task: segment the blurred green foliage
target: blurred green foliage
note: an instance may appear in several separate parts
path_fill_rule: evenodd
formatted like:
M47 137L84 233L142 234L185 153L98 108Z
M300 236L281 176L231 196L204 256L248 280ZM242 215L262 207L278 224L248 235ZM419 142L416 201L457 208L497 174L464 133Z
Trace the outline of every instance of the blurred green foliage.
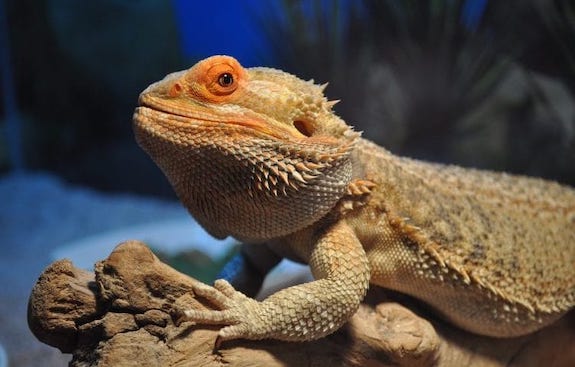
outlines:
M231 248L223 257L214 260L204 253L194 249L194 246L190 245L191 250L183 251L173 254L168 254L156 249L152 245L152 250L161 261L169 265L175 269L181 272L205 283L211 284L216 279L217 275L227 262L231 260L233 256L235 256L239 250L238 246Z

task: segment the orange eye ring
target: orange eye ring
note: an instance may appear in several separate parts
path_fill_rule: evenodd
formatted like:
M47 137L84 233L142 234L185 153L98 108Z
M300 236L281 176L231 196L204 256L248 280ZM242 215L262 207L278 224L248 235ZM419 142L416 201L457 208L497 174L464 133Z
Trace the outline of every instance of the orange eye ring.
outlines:
M227 101L240 86L242 82L247 76L246 70L242 67L236 59L228 56L213 56L198 63L190 70L186 77L190 92L205 101L220 103Z

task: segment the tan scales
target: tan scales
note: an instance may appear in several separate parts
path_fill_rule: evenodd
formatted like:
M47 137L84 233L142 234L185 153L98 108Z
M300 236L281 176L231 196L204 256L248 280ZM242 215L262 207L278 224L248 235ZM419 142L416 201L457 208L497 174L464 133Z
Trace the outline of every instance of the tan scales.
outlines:
M233 236L264 251L250 256L257 260L271 254L309 263L316 281L281 290L261 302L250 299L220 279L214 287L199 287L196 293L213 301L222 311L186 311L186 316L195 322L227 325L219 331L221 340L240 338L254 339L271 338L296 341L317 339L336 330L356 311L370 283L411 295L424 301L449 321L471 332L498 337L520 336L540 329L563 315L575 305L575 191L571 188L540 179L441 165L399 157L362 138L331 111L334 103L323 96L323 87L278 70L266 68L243 68L234 58L216 55L148 87L140 96L140 104L133 117L137 140L165 173L185 207L215 237Z

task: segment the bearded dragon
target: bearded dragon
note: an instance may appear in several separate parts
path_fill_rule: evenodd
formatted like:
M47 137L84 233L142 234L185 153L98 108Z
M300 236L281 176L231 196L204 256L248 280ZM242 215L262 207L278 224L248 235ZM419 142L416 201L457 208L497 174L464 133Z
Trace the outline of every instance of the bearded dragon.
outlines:
M260 302L248 297L225 280L217 280L213 286L201 285L194 292L216 306L214 311L183 310L186 318L196 323L223 325L218 337L221 341L238 338L301 341L317 339L336 331L355 313L370 284L402 292L423 301L448 321L473 333L495 337L512 337L531 333L555 321L575 305L575 190L557 183L532 178L431 163L399 157L363 138L332 111L334 103L324 97L324 87L275 69L260 67L244 68L231 56L212 56L183 71L170 74L142 91L134 117L135 139L164 172L184 206L210 234L220 239L230 235L244 243L242 267L264 273L285 257L308 263L316 280L279 291Z

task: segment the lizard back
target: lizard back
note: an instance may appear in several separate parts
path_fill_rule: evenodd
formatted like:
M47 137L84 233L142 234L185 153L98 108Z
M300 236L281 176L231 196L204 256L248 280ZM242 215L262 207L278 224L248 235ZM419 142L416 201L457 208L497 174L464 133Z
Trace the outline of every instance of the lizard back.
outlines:
M419 278L442 278L436 290L411 284L422 281L402 279L395 268L394 280L371 279L375 283L409 293L428 302L459 324L464 323L469 314L456 315L476 302L486 301L484 306L497 319L508 320L514 312L520 320L522 312L538 324L556 318L575 305L575 191L568 187L540 179L425 162L396 156L363 139L357 151L363 175L376 183L378 188L372 194L372 203L382 203L380 209L394 230L401 234L402 241L412 247L414 259L420 272ZM448 287L458 287L472 294L468 306L449 309L453 300L442 299L441 292ZM377 274L377 263L388 261L381 257L374 261ZM462 293L445 291L450 298ZM500 304L504 303L502 310L495 310ZM437 265L435 271L430 263ZM384 254L390 258L390 251Z

